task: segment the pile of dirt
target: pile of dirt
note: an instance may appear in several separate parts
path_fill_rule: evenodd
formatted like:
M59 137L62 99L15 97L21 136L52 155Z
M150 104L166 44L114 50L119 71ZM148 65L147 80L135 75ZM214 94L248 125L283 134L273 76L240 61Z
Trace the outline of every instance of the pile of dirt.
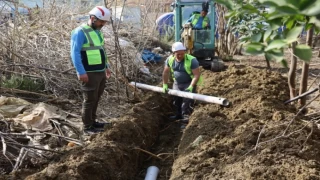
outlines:
M287 80L278 73L246 66L242 67L230 66L227 71L219 73L203 72L205 83L198 91L202 94L226 98L233 103L228 109L215 104L199 104L192 115L180 142L178 158L174 162L172 174L170 179L278 179L319 179L319 161L320 145L319 141L320 133L319 129L312 123L295 116L296 108L291 105L284 105L284 101L289 98Z
M112 125L107 128L104 133L101 133L92 138L88 144L82 147L69 147L64 151L64 155L59 155L45 168L41 171L27 177L22 177L27 173L20 172L14 173L12 179L53 179L66 180L75 179L79 180L84 179L98 180L105 179L131 179L135 177L142 163L142 160L145 159L145 153L141 150L148 150L156 140L160 126L159 125L167 114L161 113L170 110L170 106L165 106L167 99L153 93L148 93L146 96L145 101L138 103L123 116L119 118L111 120Z
M183 133L179 144L180 134L179 125L174 122L168 122L168 114L172 111L170 100L160 93L145 93L146 99L142 102L138 103L123 116L112 120L112 124L105 132L92 137L91 142L82 147L67 147L62 156L58 156L46 167L38 173L25 177L29 172L18 172L13 175L13 179L59 179L63 180L76 179L143 179L146 168L150 165L157 165L160 170L159 179L223 179L319 179L319 144L320 131L314 123L294 114L297 110L294 106L282 104L289 98L287 81L280 73L272 72L247 66L240 67L231 66L224 72L215 73L210 71L202 71L206 83L198 89L200 93L208 95L226 98L233 104L227 108L214 104L203 104L199 102L190 118L190 122Z

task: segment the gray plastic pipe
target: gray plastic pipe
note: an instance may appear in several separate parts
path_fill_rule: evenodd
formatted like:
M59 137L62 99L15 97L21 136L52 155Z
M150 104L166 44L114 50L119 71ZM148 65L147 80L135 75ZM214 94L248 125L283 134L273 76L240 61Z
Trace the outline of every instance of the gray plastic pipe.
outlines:
M145 180L156 180L159 172L159 168L155 166L150 166L149 168L148 166L146 177L145 175Z
M227 107L231 104L230 103L227 99L219 97L210 96L193 93L181 91L177 90L169 89L168 94L181 97L197 100L209 103L213 103L222 105L223 106ZM163 93L163 89L160 87L143 84L141 83L131 82L130 84L139 88L153 91Z

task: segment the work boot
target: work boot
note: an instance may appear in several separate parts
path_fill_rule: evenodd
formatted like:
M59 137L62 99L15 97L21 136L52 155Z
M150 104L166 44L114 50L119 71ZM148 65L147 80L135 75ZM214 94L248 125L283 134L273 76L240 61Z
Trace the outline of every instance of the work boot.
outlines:
M84 127L84 129L83 130L85 135L92 135L100 132L104 132L103 131L102 129L97 129L93 126L88 126L90 127Z
M176 120L183 119L182 115L173 115L175 116L170 116L169 119L172 120Z
M184 130L186 128L187 124L182 124L180 127L181 130Z
M189 115L183 115L183 117L180 121L181 123L188 124L189 120Z
M106 123L102 123L95 121L92 126L95 128L104 128L104 127Z

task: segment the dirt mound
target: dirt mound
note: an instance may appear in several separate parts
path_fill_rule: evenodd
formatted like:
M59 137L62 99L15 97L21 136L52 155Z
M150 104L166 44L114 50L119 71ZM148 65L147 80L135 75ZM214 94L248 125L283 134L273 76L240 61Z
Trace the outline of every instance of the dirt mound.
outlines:
M170 106L159 106L159 104L167 104L166 99L152 93L149 93L145 101L137 104L122 117L117 119L113 123L109 129L93 138L89 144L83 147L77 147L66 151L64 155L59 157L53 162L52 162L42 171L27 177L26 179L53 179L66 180L75 179L79 180L84 179L98 180L105 179L132 179L136 174L143 159L145 154L138 149L148 149L156 140L159 129L159 125L165 115L160 112L166 112ZM14 178L15 179L24 179L18 172Z
M287 80L278 73L251 67L240 67L231 66L227 71L219 73L204 72L205 85L199 88L199 93L226 98L233 103L230 108L224 108L214 104L199 104L192 115L189 123L182 137L179 149L179 155L173 164L171 179L285 179L319 179L319 150L320 146L319 141L320 132L316 126L307 121L303 121L298 117L292 121L296 111L294 106L282 104L289 98Z

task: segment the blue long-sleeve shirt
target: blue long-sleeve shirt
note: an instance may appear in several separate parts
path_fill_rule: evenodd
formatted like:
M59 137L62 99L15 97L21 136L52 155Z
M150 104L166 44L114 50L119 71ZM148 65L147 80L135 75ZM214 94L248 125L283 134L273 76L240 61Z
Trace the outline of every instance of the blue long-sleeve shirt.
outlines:
M205 17L200 16L196 24L193 28L196 29L203 29L202 25L204 18ZM193 15L186 21L188 22L192 22L194 18L195 15ZM210 22L208 22L208 28L210 28Z
M78 27L73 32L71 36L71 56L73 64L76 70L78 75L82 75L87 73L86 72L82 63L81 54L82 45L87 43L87 40L84 33L81 29L82 28ZM106 62L106 68L108 68L108 64ZM98 35L99 31L97 30L95 30ZM102 39L99 40L103 41ZM99 37L100 39L100 36ZM107 59L107 56L106 57Z

